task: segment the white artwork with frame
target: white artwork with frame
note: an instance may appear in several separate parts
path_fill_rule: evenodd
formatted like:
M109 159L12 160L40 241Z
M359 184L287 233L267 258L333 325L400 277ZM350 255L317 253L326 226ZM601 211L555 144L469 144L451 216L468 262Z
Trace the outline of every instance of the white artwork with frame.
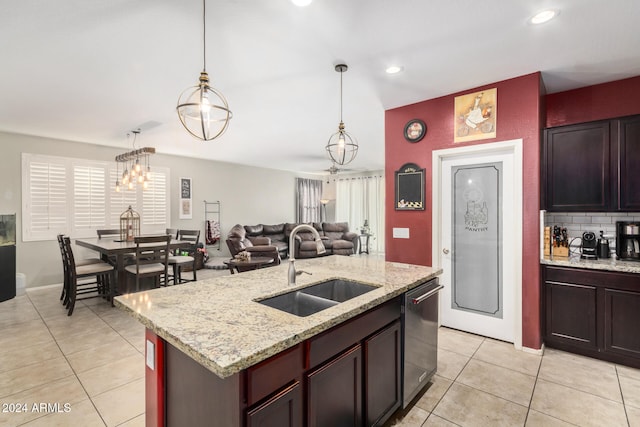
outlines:
M192 219L193 214L192 211L192 182L191 178L180 178L180 193L179 216L180 219Z

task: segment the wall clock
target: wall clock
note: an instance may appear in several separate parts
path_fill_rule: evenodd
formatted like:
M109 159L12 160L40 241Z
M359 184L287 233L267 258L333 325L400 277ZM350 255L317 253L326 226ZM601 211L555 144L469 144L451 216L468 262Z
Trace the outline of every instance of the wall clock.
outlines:
M406 124L404 128L404 137L408 142L415 143L421 140L426 135L427 129L425 122L419 119L413 119Z

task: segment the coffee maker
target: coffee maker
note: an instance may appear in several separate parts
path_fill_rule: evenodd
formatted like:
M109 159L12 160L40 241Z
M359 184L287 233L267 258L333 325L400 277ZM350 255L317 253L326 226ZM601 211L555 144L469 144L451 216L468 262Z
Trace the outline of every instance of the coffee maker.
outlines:
M618 221L616 224L616 230L617 234L616 239L616 252L618 259L627 260L640 261L640 223L636 222L630 222Z
M588 231L583 233L582 237L581 252L581 259L597 259L597 243L595 233Z

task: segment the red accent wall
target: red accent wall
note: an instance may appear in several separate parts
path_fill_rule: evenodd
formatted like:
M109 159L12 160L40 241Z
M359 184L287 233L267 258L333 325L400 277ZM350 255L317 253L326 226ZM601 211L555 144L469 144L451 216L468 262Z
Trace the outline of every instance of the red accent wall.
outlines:
M431 163L433 150L517 139L523 139L523 281L522 286L523 346L537 349L541 347L540 312L539 225L540 159L543 101L543 90L540 73L535 73L471 89L466 91L385 111L385 169L387 201L386 206L386 260L423 265L432 265L432 213L431 206L432 194ZM497 138L457 144L453 144L454 126L454 97L491 88L497 88ZM394 195L395 171L405 164L410 162L426 168L426 209L422 211L394 211ZM403 130L406 123L413 118L420 118L426 122L428 129L426 136L419 143L407 143L403 137ZM410 239L394 239L392 232L394 227L410 228Z
M553 127L638 114L640 114L640 76L631 78L547 95L546 100L547 108L546 127Z
M145 414L146 424L147 427L164 427L165 423L165 378L164 355L164 349L165 341L161 338L157 336L154 332L147 328L145 334L145 341L151 341L155 347L155 370L150 369L145 362L145 406L146 410ZM146 347L145 349L145 358L146 356Z

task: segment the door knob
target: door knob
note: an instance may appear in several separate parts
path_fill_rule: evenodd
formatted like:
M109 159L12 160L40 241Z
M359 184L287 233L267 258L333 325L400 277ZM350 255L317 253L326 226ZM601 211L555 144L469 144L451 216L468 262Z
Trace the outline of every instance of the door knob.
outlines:
M447 248L443 248L442 252L445 254L449 254L449 250Z

